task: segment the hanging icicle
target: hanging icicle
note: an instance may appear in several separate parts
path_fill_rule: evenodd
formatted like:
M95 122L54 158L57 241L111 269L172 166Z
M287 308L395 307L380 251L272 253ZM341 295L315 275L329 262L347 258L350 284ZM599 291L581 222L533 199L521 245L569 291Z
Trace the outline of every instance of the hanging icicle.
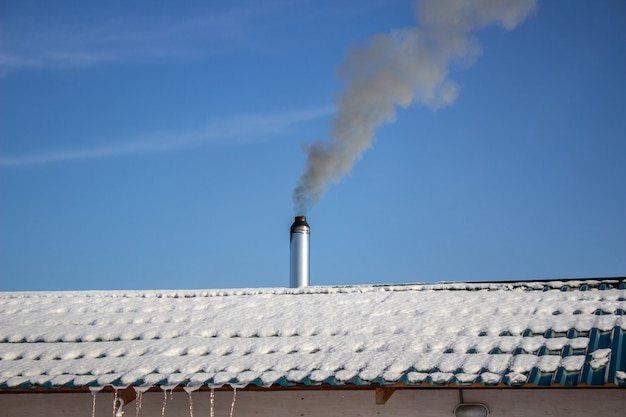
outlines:
M214 390L215 389L211 388L210 395L210 417L214 417L214 401L215 397Z
M237 391L236 387L233 387L233 396L231 404L230 413L230 417L233 417L234 408L236 399L236 391Z
M98 392L102 390L103 387L99 386L90 386L89 389L92 395L92 417L95 417L96 407L96 396Z
M189 404L189 411L190 417L193 417L193 406L192 393L190 392L188 392Z
M92 417L95 417L96 407L96 397L97 391L93 390L91 391L92 397Z
M183 387L186 392L188 393L189 405L189 413L190 417L193 417L193 405L192 392L197 390L202 386L198 385L194 385L190 384Z
M147 385L143 385L145 386L135 386L133 387L135 391L136 395L135 402L136 400L136 417L138 417L142 407L142 402L143 394L149 390L151 386Z
M135 402L136 413L135 417L138 417L142 406L142 401L143 391L137 391L136 389L137 395Z
M162 412L161 416L164 417L165 415L165 411L167 400L167 390L164 390L164 396L162 408Z
M115 417L117 416L118 400L118 390L116 389L114 390L113 409L113 417Z

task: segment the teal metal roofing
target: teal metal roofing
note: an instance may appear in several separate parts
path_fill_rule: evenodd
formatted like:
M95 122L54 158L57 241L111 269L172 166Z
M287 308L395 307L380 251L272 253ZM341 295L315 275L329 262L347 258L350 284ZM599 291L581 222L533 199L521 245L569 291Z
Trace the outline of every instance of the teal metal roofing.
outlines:
M139 386L143 387L256 386L404 384L408 386L626 386L626 278L504 283L457 283L305 288L301 289L254 289L199 291L59 292L0 293L0 390Z

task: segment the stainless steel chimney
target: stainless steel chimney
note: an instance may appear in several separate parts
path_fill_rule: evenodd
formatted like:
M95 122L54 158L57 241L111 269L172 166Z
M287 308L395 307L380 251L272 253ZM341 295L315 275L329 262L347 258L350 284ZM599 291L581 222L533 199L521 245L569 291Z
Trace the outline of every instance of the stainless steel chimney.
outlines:
M305 216L296 216L290 230L290 288L305 287L309 285L309 273L310 269L309 264L310 248L309 244L310 236L310 229Z

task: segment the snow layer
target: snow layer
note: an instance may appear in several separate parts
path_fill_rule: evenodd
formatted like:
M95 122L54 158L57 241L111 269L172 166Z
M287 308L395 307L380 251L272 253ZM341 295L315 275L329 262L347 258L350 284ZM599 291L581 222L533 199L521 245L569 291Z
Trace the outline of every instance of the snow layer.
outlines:
M133 386L235 386L258 385L398 383L443 385L448 384L521 385L535 382L531 375L564 372L578 375L574 385L580 383L586 363L601 371L610 365L613 335L623 335L626 325L622 315L626 308L626 291L622 280L581 280L544 282L423 284L388 286L312 287L301 289L255 289L199 291L145 291L0 293L0 388ZM614 369L621 376L626 369Z

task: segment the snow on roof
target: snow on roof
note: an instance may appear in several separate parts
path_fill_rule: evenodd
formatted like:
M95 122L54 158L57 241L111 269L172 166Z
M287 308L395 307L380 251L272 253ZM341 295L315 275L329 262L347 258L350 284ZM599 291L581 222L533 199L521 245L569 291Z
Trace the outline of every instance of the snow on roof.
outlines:
M0 293L0 390L55 388L183 386L258 386L403 384L409 386L433 385L542 386L613 385L626 386L626 319L626 278L611 279L505 283L465 283L264 289L193 291L120 291Z

